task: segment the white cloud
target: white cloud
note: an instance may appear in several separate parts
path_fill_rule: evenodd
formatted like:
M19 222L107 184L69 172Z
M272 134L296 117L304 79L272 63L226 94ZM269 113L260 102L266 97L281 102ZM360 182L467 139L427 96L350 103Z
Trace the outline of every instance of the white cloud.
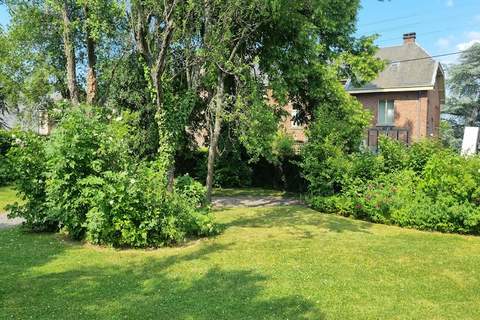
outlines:
M470 40L473 40L480 39L480 32L479 32L472 31L468 33L467 36Z
M436 44L439 48L443 49L447 49L446 48L450 47L452 39L452 37L441 37L443 38L439 38L436 42Z
M472 40L467 42L461 43L457 45L457 49L461 51L467 50L468 49L472 46L477 43L480 43L480 39L475 39L477 40Z
M446 6L449 7L453 7L455 5L453 0L447 0L446 2Z
M461 43L457 44L456 48L461 51L466 50L476 43L480 43L480 32L472 31L467 33L467 37L468 41Z

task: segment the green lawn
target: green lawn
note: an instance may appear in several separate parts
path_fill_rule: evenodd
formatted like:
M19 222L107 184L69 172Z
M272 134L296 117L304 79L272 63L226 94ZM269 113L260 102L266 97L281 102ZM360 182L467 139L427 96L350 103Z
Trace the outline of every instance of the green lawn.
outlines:
M480 238L424 232L368 223L320 213L301 207L274 207L257 209L233 209L217 212L218 221L225 225L225 233L215 238L192 242L183 247L148 250L115 250L65 241L59 235L37 234L23 234L17 229L0 230L0 319L26 319L250 319L478 319L480 314Z
M18 200L16 196L16 192L14 191L12 187L6 186L2 186L4 187L0 187L0 212L4 211L7 204L11 204Z
M300 196L297 194L285 191L269 189L261 188L216 188L213 192L213 196L220 196L218 197L227 196L231 197L242 196L259 196L263 197L268 196L286 198L297 198Z

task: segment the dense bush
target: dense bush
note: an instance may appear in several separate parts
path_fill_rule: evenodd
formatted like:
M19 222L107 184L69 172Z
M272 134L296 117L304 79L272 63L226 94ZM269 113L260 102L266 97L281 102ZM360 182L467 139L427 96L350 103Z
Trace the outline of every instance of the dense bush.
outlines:
M339 84L337 90L330 92L318 106L307 131L308 141L302 149L302 171L305 178L308 182L309 191L315 195L330 196L341 192L347 174L350 170L350 155L359 151L363 134L370 121L370 115L357 100L346 93Z
M12 148L10 155L15 162L18 178L17 187L21 194L27 201L23 206L15 205L11 215L26 218L28 227L44 227L57 226L74 239L87 239L93 243L120 246L147 247L178 243L192 236L204 236L217 231L207 210L201 208L202 191L196 182L182 178L177 184L176 192L170 193L166 192L166 175L155 162L140 161L131 151L131 136L128 124L134 115L126 113L109 121L110 115L102 115L102 111L83 108L74 108L63 119L53 133L47 142L32 134L27 134L29 138Z
M312 207L325 212L342 214L375 222L435 231L480 234L480 157L463 157L450 150L443 149L437 141L422 141L414 144L410 147L388 139L382 139L381 154L360 153L350 157L351 162L344 176L346 177L341 192L328 197L313 194L309 200Z
M0 129L0 186L8 184L12 181L12 177L10 161L8 159L7 154L12 144L13 140L12 133L2 129Z
M187 174L177 178L175 181L175 189L176 193L181 194L186 200L190 202L195 206L200 206L204 204L206 199L206 188L199 182L195 180Z
M126 246L143 247L169 245L181 242L188 237L209 235L216 232L216 227L212 222L212 217L205 211L199 210L183 193L167 193L162 185L163 178L154 167L144 166L133 172L107 172L101 177L90 177L82 182L84 186L82 197L87 200L90 208L86 215L86 225L87 239L93 243L106 244L112 244L116 246Z
M47 205L46 182L48 175L46 167L45 142L45 138L30 132L15 131L11 134L14 138L12 146L9 151L8 158L12 166L11 174L15 180L15 186L25 204L21 205L17 203L8 207L10 217L20 217L25 219L25 225L30 229L38 231L52 231L58 228L58 220L49 214Z

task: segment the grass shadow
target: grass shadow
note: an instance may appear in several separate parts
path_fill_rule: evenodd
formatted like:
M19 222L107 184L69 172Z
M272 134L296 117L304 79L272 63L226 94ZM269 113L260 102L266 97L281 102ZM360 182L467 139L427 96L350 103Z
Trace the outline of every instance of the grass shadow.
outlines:
M55 266L49 266L48 271L31 272L18 277L15 288L11 287L2 290L4 295L2 299L4 307L0 314L0 318L26 318L33 315L37 319L49 318L102 319L196 319L200 320L223 319L324 319L323 315L313 303L297 295L271 296L267 293L266 287L269 281L268 277L252 270L230 269L226 266L213 265L209 267L209 256L229 249L229 245L208 244L189 254L177 254L166 257L151 257L139 263L116 263L103 265L90 262L85 265L68 265L56 270ZM37 263L27 263L24 268L33 267Z
M260 210L256 210L254 214L247 214L225 224L225 227L260 227L264 228L283 227L299 227L303 226L321 228L327 229L332 232L342 233L343 232L350 232L371 233L367 230L373 225L371 223L333 215L323 214L302 206L276 206L278 207L265 208ZM231 210L240 210L238 209L226 209L224 212ZM245 210L248 211L247 207Z

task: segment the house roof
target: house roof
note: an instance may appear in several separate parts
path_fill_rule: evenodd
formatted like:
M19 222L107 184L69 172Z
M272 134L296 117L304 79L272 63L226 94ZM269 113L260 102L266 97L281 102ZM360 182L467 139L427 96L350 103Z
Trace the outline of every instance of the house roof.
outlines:
M387 65L375 80L361 87L355 87L350 81L346 85L346 90L351 93L388 92L403 91L432 90L435 84L437 72L442 72L441 65L437 62L422 48L415 43L407 43L397 46L381 48L377 53L378 57L387 61Z

